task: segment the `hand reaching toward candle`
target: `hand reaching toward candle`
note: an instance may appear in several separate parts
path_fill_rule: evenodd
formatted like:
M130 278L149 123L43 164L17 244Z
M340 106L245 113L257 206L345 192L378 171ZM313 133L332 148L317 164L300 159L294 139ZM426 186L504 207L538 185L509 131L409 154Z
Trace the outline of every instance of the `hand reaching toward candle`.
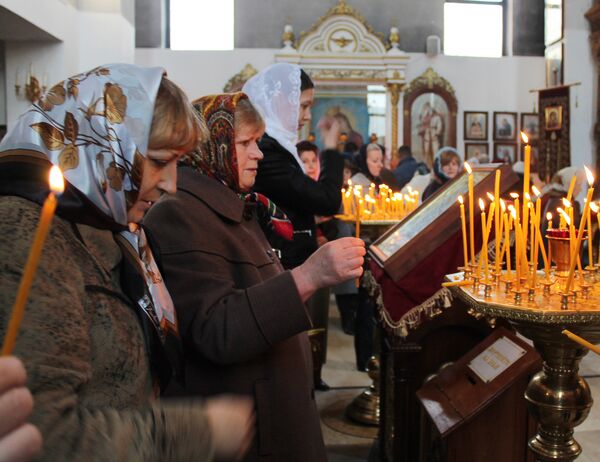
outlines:
M337 149L339 139L341 132L341 128L339 122L335 118L331 117L324 117L318 122L317 127L320 129L321 135L325 149Z
M360 277L363 271L364 256L366 252L364 243L360 238L346 237L329 242L321 247L306 260L306 262L291 271L301 298L304 302L319 288L332 286L351 279Z
M36 427L25 422L33 408L33 399L28 389L24 387L26 380L26 372L21 362L14 357L1 357L0 362L0 462L10 462L28 461L41 451L42 443L42 436Z

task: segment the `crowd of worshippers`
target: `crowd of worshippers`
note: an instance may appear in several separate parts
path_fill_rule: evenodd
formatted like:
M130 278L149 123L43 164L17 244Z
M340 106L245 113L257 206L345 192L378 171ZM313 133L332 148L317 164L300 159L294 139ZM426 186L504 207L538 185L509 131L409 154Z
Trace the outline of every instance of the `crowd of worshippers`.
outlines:
M462 157L452 148L442 148L435 158L432 172L413 158L407 145L394 152L389 170L384 167L384 148L375 142L363 143L361 134L346 132L347 142L340 146L345 120L333 116L317 121L321 146L298 140L298 131L309 122L316 89L308 75L296 64L273 64L250 79L240 92L199 97L192 101L160 69L124 64L102 66L59 82L21 116L0 144L0 337L4 338L42 207L48 193L48 172L53 165L61 167L66 183L44 246L12 356L0 358L0 461L49 460L147 461L220 460L326 461L314 389L328 389L320 374L326 356L329 289L335 294L345 332L355 335L357 369L364 370L372 351L372 305L355 283L365 264L365 241L355 238L349 225L331 218L340 210L342 184L387 184L396 189L411 187L434 192L462 170Z

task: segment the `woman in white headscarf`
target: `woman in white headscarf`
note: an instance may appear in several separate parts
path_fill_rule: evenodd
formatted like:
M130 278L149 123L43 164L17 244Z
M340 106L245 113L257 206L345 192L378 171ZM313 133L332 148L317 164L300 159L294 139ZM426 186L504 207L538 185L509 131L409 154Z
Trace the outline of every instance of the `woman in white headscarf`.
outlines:
M235 453L249 441L250 405L246 401L232 404L217 401L206 406L191 402L180 404L155 402L157 393L178 370L176 359L180 343L174 307L139 224L146 211L164 194L175 192L177 159L197 143L201 128L183 92L165 77L162 68L147 69L125 64L99 67L56 84L39 102L32 105L0 144L0 279L0 339L6 335L7 325L43 202L48 193L48 171L53 164L63 169L67 189L58 200L58 208L46 241L14 352L25 364L35 404L31 420L44 436L44 460L92 460L113 461L212 460L212 453L227 456Z
M243 90L264 118L266 129L259 146L265 158L260 162L254 190L267 196L281 208L292 222L294 229L293 241L286 241L275 236L267 236L272 246L281 251L281 261L284 269L292 269L302 264L317 248L315 215L328 216L336 214L340 208L344 161L342 155L336 150L340 133L339 122L333 118L319 122L324 145L320 155L321 171L317 181L307 176L297 150L298 132L311 118L311 109L314 99L314 85L310 78L298 65L278 63L270 66L251 78L244 86ZM327 385L321 380L321 368L326 355L327 321L327 306L316 304L319 308L310 309L315 329L311 338L314 343L313 351L320 351L315 356L315 386L319 389L328 389Z

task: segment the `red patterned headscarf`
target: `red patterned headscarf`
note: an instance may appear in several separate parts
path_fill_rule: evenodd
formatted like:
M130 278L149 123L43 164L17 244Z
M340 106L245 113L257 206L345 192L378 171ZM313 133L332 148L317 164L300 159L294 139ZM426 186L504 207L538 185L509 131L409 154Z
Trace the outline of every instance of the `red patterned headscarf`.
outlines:
M264 214L259 215L268 217L266 227L287 240L293 240L293 226L285 214L272 202L265 196L259 193L253 192L247 194L240 190L239 183L237 156L235 148L235 112L239 101L248 99L247 95L241 91L236 93L209 95L193 101L193 105L205 122L210 134L201 145L199 149L185 156L181 162L208 176L216 179L240 195L241 199L248 203L254 203L263 210Z

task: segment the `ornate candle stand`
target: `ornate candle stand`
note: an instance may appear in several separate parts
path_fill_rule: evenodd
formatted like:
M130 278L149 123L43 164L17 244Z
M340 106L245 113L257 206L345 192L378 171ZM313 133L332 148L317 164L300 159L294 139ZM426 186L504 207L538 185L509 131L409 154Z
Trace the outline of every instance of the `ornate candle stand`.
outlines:
M600 342L600 287L592 287L589 298L568 303L566 309L561 308L560 288L552 287L549 295L537 290L533 299L524 298L516 305L514 294L506 294L504 290L497 289L485 298L483 286L474 287L470 284L452 287L453 291L467 303L476 312L491 318L505 318L523 335L532 340L543 361L543 369L532 378L525 393L529 409L539 422L538 433L529 443L529 447L535 453L537 462L557 461L566 462L575 460L583 450L573 437L574 427L582 423L588 415L593 402L588 384L578 375L579 363L588 350L561 334L563 329L567 329L594 343Z

